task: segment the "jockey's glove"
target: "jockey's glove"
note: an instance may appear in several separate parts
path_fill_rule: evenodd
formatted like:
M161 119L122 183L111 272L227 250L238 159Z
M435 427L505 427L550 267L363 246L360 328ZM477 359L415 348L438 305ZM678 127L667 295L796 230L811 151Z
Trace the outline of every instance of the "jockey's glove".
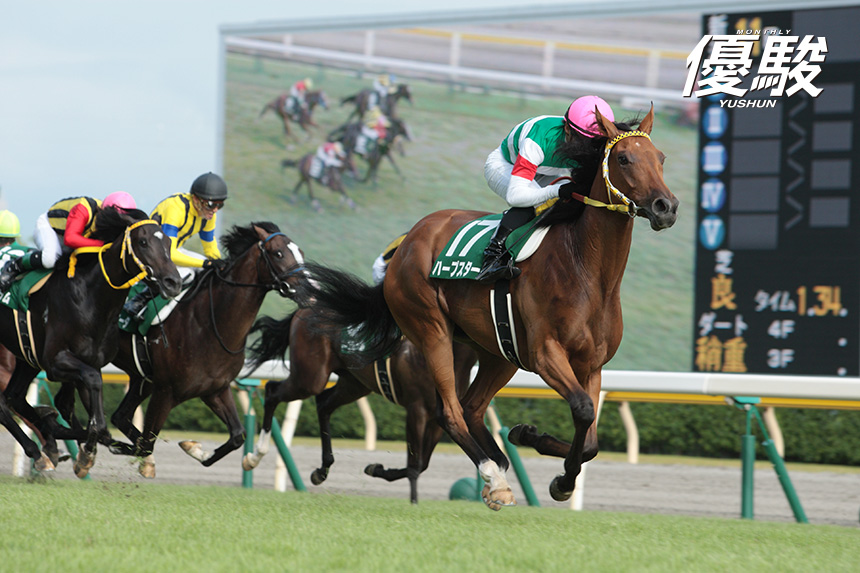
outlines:
M576 184L572 181L564 184L559 187L559 198L566 202L571 200L573 195L576 191Z
M203 263L203 269L205 270L214 269L219 272L226 270L228 266L228 261L221 259L206 259Z

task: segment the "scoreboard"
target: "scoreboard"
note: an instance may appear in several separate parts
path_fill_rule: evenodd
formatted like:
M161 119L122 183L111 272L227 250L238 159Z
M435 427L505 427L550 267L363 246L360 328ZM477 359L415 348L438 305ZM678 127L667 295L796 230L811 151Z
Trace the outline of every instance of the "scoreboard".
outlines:
M807 89L773 98L769 90L750 90L742 96L719 93L699 96L700 113L693 370L701 372L743 372L771 374L859 376L860 372L860 49L856 40L860 29L860 6L827 9L704 15L702 35L762 34L750 54L753 64L741 85L750 89L770 35L825 38L827 51L811 84L822 91L813 97Z

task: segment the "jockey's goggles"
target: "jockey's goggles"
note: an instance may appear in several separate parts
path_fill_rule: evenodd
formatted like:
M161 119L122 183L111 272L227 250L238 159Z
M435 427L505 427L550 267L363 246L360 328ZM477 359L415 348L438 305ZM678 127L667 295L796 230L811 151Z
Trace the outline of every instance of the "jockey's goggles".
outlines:
M224 207L224 201L201 200L203 206L210 210L218 210Z

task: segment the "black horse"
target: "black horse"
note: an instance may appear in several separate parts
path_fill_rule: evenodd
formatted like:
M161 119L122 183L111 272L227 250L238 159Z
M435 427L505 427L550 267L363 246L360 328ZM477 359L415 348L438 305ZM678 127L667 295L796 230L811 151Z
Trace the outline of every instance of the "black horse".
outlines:
M397 105L400 99L405 99L412 104L412 98L411 91L408 85L402 83L397 85L394 91L381 99L378 93L372 89L365 89L351 96L341 99L341 106L350 103L354 103L355 107L346 120L356 117L361 120L367 112L375 106L379 107L383 114L390 118L396 117L396 111Z
M15 368L4 394L9 406L36 426L43 437L51 444L45 448L56 450L55 437L86 439L75 463L75 474L83 478L94 464L97 441L108 442L110 438L103 409L101 368L112 360L118 349L118 317L131 285L141 278L150 283L154 291L171 298L179 293L181 280L176 267L169 257L169 240L157 222L150 220L144 212L136 210L120 211L104 207L97 215L95 238L110 242L96 252L61 257L44 286L30 296L29 311L34 320L24 327L16 320L15 311L7 306L0 306L0 342L16 355ZM85 435L69 434L51 418L41 418L25 398L31 380L43 369L50 380L63 383L63 388L75 385L90 416ZM11 420L11 415L0 400L3 424L10 430L40 471L53 469L53 465ZM21 338L30 342L33 351L25 351L18 334L25 333Z
M293 193L289 200L292 204L298 200L298 193L302 186L307 186L312 208L318 212L322 211L322 206L319 200L314 196L312 181L316 181L341 196L340 202L347 205L351 210L356 208L355 202L347 195L342 176L344 170L348 168L354 170L352 159L348 156L341 166L336 166L325 167L321 159L316 156L316 152L311 152L296 160L292 159L285 159L280 162L282 170L292 166L298 170L299 180L293 189Z
M306 108L301 107L293 96L288 93L282 94L265 105L258 117L262 117L267 111L272 110L281 118L286 136L295 136L290 127L290 122L296 123L301 129L310 135L310 128L319 125L313 121L313 110L318 106L328 110L328 99L324 91L320 90L306 92L305 100L307 104Z
M286 380L268 382L265 387L265 411L261 433L254 452L247 454L243 460L243 469L250 470L257 466L268 449L274 411L278 404L315 396L322 444L322 466L311 474L311 482L318 486L325 480L334 461L329 420L335 410L373 392L379 393L407 410L407 468L387 469L380 464L369 464L364 471L369 475L392 481L409 478L411 502L417 503L417 478L428 466L432 453L443 432L436 420L436 394L433 379L422 356L410 342L404 339L392 353L389 360L359 368L349 368L350 356L342 347L342 337L325 334L312 324L313 311L301 309L279 321L265 316L253 327L262 334L250 351L251 367L256 368L266 360L283 359L290 346L290 375ZM464 344L454 343L454 368L459 394L463 395L469 383L471 370L477 359L476 352ZM333 371L339 377L335 386L325 389Z
M399 176L404 177L393 157L392 153L402 138L411 141L411 133L404 121L400 118L389 117L390 125L387 129L385 137L370 143L362 128L363 124L359 122L347 123L330 132L327 139L332 142L337 141L341 142L347 154L347 160L351 167L351 172L358 178L357 171L354 167L354 157L359 156L367 162L368 168L364 177L360 179L363 183L372 180L376 185L379 166L383 159L387 158Z
M156 438L172 409L188 399L199 398L228 426L229 440L212 452L204 452L199 442L187 441L179 443L182 448L205 466L211 465L244 443L244 428L237 412L230 386L244 365L245 340L266 294L274 289L283 297L296 298L296 285L305 279L303 255L298 247L271 222L258 222L246 227L235 226L222 240L229 257L227 270L220 272L214 270L202 272L163 323L150 329L145 352L152 369L143 376L135 365L140 361L140 353L135 351L132 334L122 331L119 338L119 351L113 362L130 376L129 391L111 418L112 423L129 438L131 444L115 442L110 446L113 453L146 457L152 454ZM131 423L134 411L150 395L142 433ZM143 459L139 472L146 477L155 477L154 461Z

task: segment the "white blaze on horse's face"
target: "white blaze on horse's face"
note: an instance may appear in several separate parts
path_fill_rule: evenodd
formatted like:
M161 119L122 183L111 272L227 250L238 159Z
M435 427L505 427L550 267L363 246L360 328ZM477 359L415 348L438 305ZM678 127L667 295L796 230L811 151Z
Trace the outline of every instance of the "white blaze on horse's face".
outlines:
M303 256L298 246L295 243L291 242L288 244L288 248L293 255L295 259L298 264L304 264Z
M155 237L160 240L164 238L164 234L160 231L156 231L154 234Z

